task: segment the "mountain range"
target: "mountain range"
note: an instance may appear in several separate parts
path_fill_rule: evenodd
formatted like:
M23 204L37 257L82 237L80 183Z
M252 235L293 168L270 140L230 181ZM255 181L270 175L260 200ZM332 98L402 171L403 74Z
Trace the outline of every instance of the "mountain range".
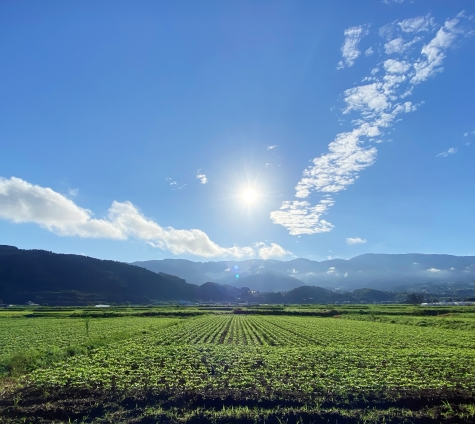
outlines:
M169 259L134 262L133 264L155 272L163 272L176 275L190 283L199 284L209 281L239 287L244 286L257 291L271 292L288 291L303 285L318 286L341 291L349 291L361 288L371 288L379 290L402 291L409 289L424 289L459 283L468 284L475 283L475 256L457 256L438 254L364 254L350 259L332 259L319 262L305 259L296 259L288 261L268 260L259 260L200 262L196 262L180 259Z
M433 295L445 297L473 297L475 293L474 257L460 257L445 255L424 255L420 254L394 255L367 254L347 260L339 259L319 262L302 259L289 261L263 260L252 260L232 262L196 262L172 259L142 262L131 264L92 258L81 255L59 254L42 250L24 250L11 246L0 245L0 303L21 304L32 302L44 305L82 305L102 303L118 303L148 304L175 301L279 303L321 303L391 301L405 299L406 290L424 292L428 298Z

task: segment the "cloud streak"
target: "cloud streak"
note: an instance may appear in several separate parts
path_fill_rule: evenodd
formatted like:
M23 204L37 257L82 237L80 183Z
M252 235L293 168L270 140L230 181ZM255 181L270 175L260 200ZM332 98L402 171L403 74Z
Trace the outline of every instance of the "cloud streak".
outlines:
M440 153L435 156L438 157L446 157L453 154L457 153L458 149L456 148L449 148L448 150Z
M286 227L291 235L310 234L332 231L333 225L322 218L335 203L334 196L356 182L361 172L375 163L377 154L376 144L403 114L415 111L420 106L405 99L412 94L415 87L443 70L442 65L448 51L458 40L471 35L472 20L461 13L455 18L447 20L437 31L432 18L428 15L394 22L380 29L378 34L387 40L385 47L386 57L377 58L379 63L373 68L368 76L363 79L362 84L345 90L342 97L345 105L342 109L342 116L352 116L353 129L337 134L335 138L328 146L328 151L312 160L312 164L303 171L302 177L295 187L295 197L299 200L288 200L283 202L279 210L271 212L270 217L273 222ZM353 42L348 44L348 51L354 51L353 55L348 54L347 66L351 66L356 58L355 49L364 32L363 27L354 27L345 31L345 36ZM321 198L313 204L306 199L316 192ZM424 44L425 37L429 37L436 30L436 34Z
M350 238L346 238L346 243L349 245L361 244L365 244L367 241L368 240L364 239L358 237L354 238L348 237Z
M19 178L13 177L9 179L0 178L0 218L16 223L34 223L60 236L76 236L84 238L103 238L119 240L125 240L132 237L145 241L150 245L170 252L174 254L188 254L205 257L231 257L238 258L258 256L265 259L272 257L281 257L290 253L286 251L280 246L273 243L269 246L264 243L257 243L252 246L234 247L223 247L212 241L205 232L198 229L187 230L161 226L153 220L146 217L129 201L122 202L114 201L109 209L105 218L100 219L94 218L92 211L79 206L65 196L49 188L34 185Z

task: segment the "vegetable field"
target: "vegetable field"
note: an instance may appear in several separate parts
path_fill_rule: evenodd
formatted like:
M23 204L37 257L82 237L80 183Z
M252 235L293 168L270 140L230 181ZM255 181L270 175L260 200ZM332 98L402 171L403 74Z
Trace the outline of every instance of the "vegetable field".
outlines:
M395 319L388 322L347 318L223 313L210 313L204 316L185 318L160 318L126 317L90 320L66 318L0 319L0 336L7 341L0 349L4 371L0 418L12 422L52 422L56 420L85 422L354 422L475 422L474 384L475 380L475 332L466 326L471 319L468 314L460 327L446 328L435 324L439 317L413 317L401 324ZM37 358L51 357L48 362L34 361L22 372L15 374L10 364L32 355L33 347ZM64 355L51 356L52 347ZM73 338L81 348L71 349Z

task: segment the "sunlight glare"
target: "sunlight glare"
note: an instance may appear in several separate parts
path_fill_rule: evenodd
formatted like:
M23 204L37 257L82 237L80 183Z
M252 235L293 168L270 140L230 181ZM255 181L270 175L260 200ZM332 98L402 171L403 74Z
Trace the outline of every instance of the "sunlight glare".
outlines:
M256 191L251 188L245 190L242 195L243 200L249 204L253 203L257 198L258 196Z

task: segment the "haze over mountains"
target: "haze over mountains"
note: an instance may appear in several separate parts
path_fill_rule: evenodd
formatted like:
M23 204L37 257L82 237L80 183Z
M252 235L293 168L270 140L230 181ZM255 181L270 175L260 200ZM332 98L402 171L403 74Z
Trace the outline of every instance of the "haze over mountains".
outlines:
M317 286L348 291L364 287L382 290L402 290L423 286L430 283L451 282L471 283L475 281L475 256L458 256L435 254L365 254L347 260L335 259L318 262L305 259L296 259L288 261L268 260L257 260L206 262L195 262L179 259L170 259L135 262L133 264L155 272L163 272L176 275L190 283L199 284L209 281L240 287L245 286L253 290L269 292L287 291L303 285Z

